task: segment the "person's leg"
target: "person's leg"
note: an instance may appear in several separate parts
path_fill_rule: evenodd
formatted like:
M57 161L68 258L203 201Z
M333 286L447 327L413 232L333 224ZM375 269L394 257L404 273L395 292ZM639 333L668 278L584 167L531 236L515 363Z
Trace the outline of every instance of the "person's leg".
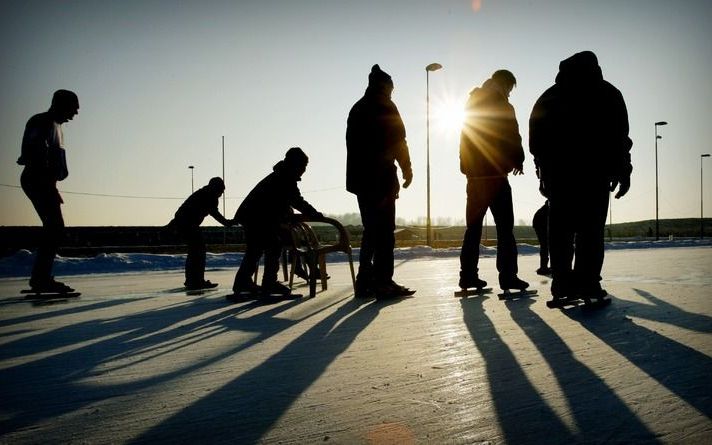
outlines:
M355 296L358 298L364 298L369 297L373 286L373 270L374 250L376 242L374 237L377 232L377 200L370 194L362 194L358 196L358 201L362 224L363 229L359 254L359 264L355 287Z
M574 274L577 286L580 290L586 293L597 293L600 289L601 271L604 260L604 232L609 200L609 192L605 183L586 191L585 204L580 207L578 222L578 230L576 236Z
M64 223L61 208L61 198L57 190L51 187L42 189L29 184L23 175L22 187L35 209L43 224L42 233L29 285L34 288L40 288L48 285L53 282L52 272L53 264L64 229Z
M497 231L497 255L496 266L498 270L500 278L509 279L514 278L518 272L516 243L513 232L514 222L511 188L506 178L497 178L496 182L492 180L494 195L490 208L493 216Z
M553 279L551 287L552 295L556 298L563 298L572 296L572 264L574 253L574 238L575 230L573 218L576 212L577 201L573 194L560 189L561 187L552 187L549 203L549 252Z
M375 207L374 224L375 231L374 236L375 240L373 250L373 274L375 282L382 285L389 285L392 281L394 272L395 224L395 197L384 197L377 202Z
M467 282L471 282L478 277L478 264L483 220L489 205L489 189L486 183L487 180L478 178L468 178L466 192L467 196L466 207L466 229L462 244L460 255L460 280L462 284L467 284Z
M250 227L244 227L245 234L246 250L241 263L235 277L233 288L233 292L250 291L254 291L256 287L253 278L255 272L260 258L264 249L261 243L258 231Z
M206 246L200 228L189 228L185 229L184 235L187 245L187 254L185 268L185 286L190 287L202 286L204 283L204 276L206 252Z
M262 279L263 287L266 284L278 283L279 262L282 250L282 243L280 238L278 229L272 230L268 229L261 232L262 244L264 247L264 271Z

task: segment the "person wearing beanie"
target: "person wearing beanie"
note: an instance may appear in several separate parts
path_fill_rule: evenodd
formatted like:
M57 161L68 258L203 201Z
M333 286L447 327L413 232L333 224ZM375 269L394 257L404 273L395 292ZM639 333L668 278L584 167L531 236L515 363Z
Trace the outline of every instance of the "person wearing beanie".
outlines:
M206 186L201 188L189 196L176 212L174 217L167 226L170 229L175 229L186 242L188 250L185 265L185 285L188 290L197 290L217 287L217 284L204 279L204 274L206 258L206 245L200 227L205 217L209 215L224 226L229 226L233 225L232 221L226 219L219 211L219 197L223 194L225 187L223 180L219 177L213 177Z
M529 148L539 172L542 191L549 200L549 242L551 266L553 277L551 288L553 306L565 300L584 297L602 300L607 295L600 285L604 254L604 232L610 193L618 188L616 199L624 196L629 189L632 169L630 153L632 142L629 136L629 125L626 105L621 92L604 79L596 55L590 51L582 51L562 61L554 84L543 93L534 105L530 118Z
M237 210L233 221L243 226L246 240L246 251L235 277L233 288L235 295L247 293L267 296L276 294L287 295L291 289L278 282L279 258L282 249L281 226L287 222L294 209L310 217L319 218L324 216L301 196L298 184L307 167L309 157L298 147L292 147L286 153L284 158L273 167L273 171L256 185L243 201ZM261 289L252 279L260 258L264 253L264 270Z
M361 215L363 229L355 296L360 299L369 297L384 298L411 295L415 292L393 282L394 267L395 227L395 204L400 188L396 164L400 167L403 177L403 188L407 188L411 183L413 176L404 126L398 110L391 98L394 86L391 76L374 64L368 77L368 86L363 97L351 108L348 118L346 136L347 157L346 174L346 190L356 195Z
M487 283L478 276L479 249L484 216L489 208L494 218L497 231L497 266L500 288L506 291L510 289L525 290L529 284L518 278L517 249L513 232L514 222L511 187L508 181L508 173L518 175L523 173L524 154L514 109L507 99L517 82L514 76L509 70L498 70L479 87L472 90L466 105L466 115L460 141L460 170L467 178L466 229L461 250L459 288L464 289L472 288L483 289Z
M23 136L20 156L16 163L24 167L21 176L21 187L32 203L42 223L42 233L29 284L33 292L65 293L74 292L72 288L53 279L52 272L54 261L65 228L61 207L63 200L57 188L56 183L65 179L68 175L65 150L63 140L62 124L70 120L78 114L79 104L77 95L72 91L60 89L54 93L49 110L35 115L28 120Z

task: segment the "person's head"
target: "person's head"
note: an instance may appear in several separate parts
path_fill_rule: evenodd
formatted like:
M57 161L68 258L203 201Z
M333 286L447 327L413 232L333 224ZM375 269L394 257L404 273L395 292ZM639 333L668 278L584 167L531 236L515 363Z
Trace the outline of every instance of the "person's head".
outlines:
M368 77L369 79L369 89L383 93L390 97L391 94L394 88L394 85L391 76L385 72L381 70L378 64L374 64L372 68L370 73Z
M512 72L503 69L495 71L492 75L491 78L501 90L504 95L508 98L516 83L516 79Z
M79 108L79 103L77 95L73 92L68 90L61 89L54 92L50 108L50 112L52 113L55 120L60 124L68 121L78 114Z
M568 86L585 85L594 84L603 80L602 72L595 54L591 51L582 51L560 62L559 67L559 72L556 78L556 83L564 84Z
M303 152L301 148L297 147L290 147L285 155L284 162L287 169L294 174L297 179L301 178L306 169L308 162L308 156Z
M223 193L225 189L225 185L223 180L219 177L214 177L209 180L208 186L217 196L221 196Z

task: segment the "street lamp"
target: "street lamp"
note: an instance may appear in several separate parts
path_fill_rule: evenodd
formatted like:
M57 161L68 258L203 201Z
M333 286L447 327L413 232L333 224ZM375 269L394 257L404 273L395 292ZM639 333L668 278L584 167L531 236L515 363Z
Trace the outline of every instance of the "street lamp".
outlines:
M193 174L194 170L194 166L192 165L188 166L189 170L190 168L191 176L191 195L194 191L194 178Z
M700 235L701 239L704 239L704 234L703 199L703 158L710 157L710 154L700 154L700 189L701 193L700 208L700 222L701 228Z
M666 121L659 121L655 123L655 185L656 193L655 197L656 211L656 232L655 230L656 241L659 240L659 203L658 180L658 139L663 138L657 134L658 126L664 126L668 124Z
M425 67L426 71L426 151L426 177L427 199L426 231L427 245L432 247L431 230L430 184L430 148L429 137L430 133L429 116L429 73L432 71L436 71L441 69L442 65L435 63L431 63Z

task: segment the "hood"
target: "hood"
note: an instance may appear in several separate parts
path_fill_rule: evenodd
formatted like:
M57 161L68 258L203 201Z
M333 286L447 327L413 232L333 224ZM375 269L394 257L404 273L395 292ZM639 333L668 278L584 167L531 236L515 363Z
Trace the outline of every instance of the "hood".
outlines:
M603 80L602 72L595 54L590 51L582 51L560 62L559 68L559 72L556 77L555 84L566 85L572 85L596 83Z

